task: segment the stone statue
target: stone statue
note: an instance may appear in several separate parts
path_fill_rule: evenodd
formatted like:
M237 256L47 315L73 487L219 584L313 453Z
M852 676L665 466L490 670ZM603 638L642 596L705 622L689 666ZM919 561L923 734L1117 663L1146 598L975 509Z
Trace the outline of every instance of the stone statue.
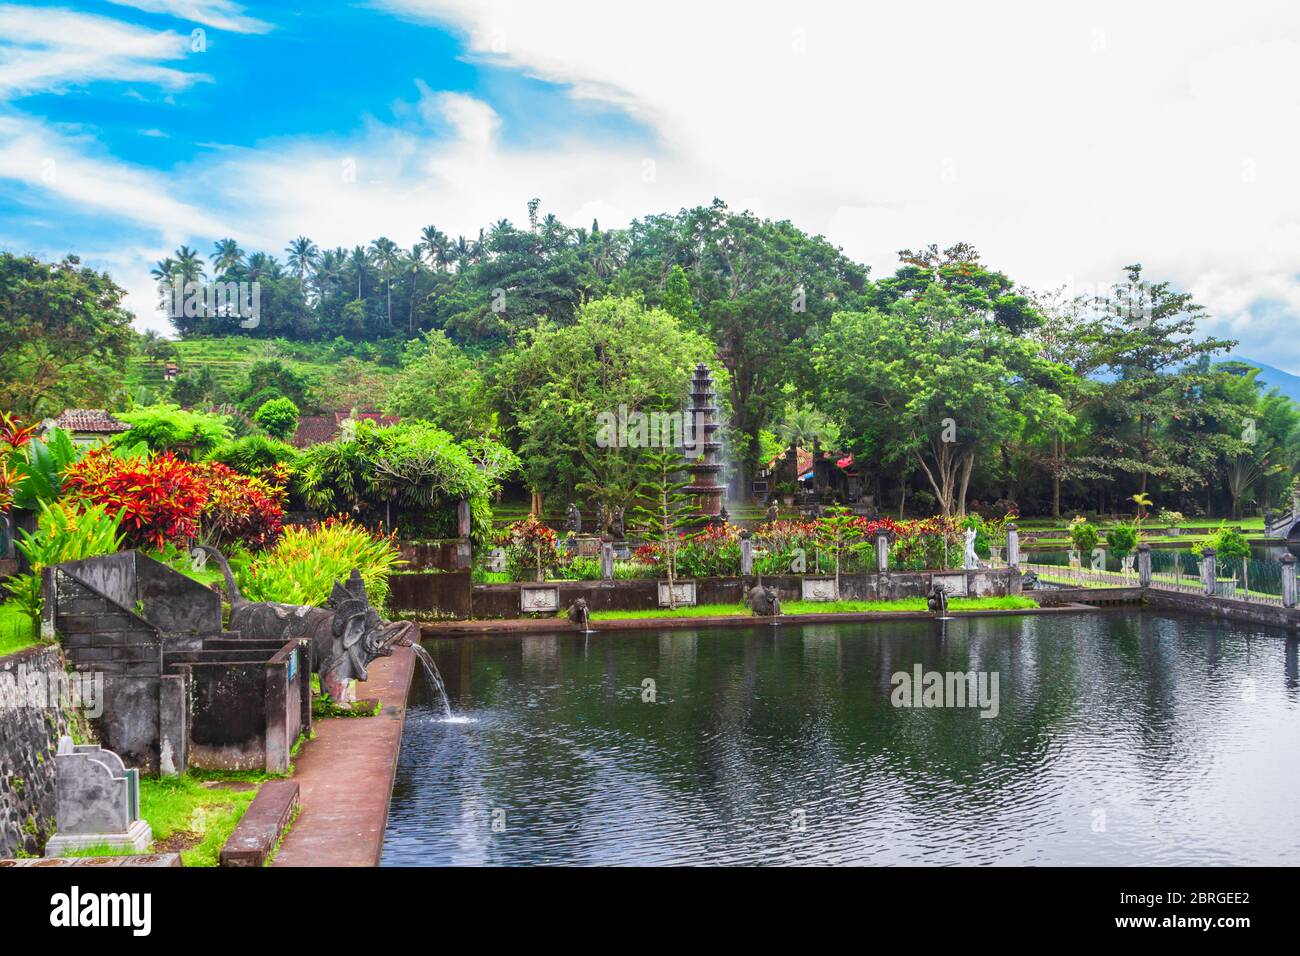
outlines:
M621 540L625 538L625 510L624 506L620 505L613 508L612 531L614 537Z
M1032 571L1027 571L1022 574L1022 590L1031 590L1036 588L1039 580L1036 572Z
M974 528L967 528L964 534L965 542L964 569L974 569L978 567L978 557L975 550L975 544L977 533Z
M766 514L766 519L768 523L775 523L779 518L779 511L775 501L772 501L769 505Z
M748 592L746 600L754 616L780 616L781 611L778 593L774 588L757 585Z
M604 502L598 502L596 510L594 531L597 536L602 537L607 533L609 522L609 512Z
M589 623L589 609L585 598L578 597L568 609L567 615L570 622L586 630Z
M316 607L249 601L240 593L225 556L214 548L200 546L218 561L224 577L231 609L229 627L245 639L287 641L298 638L307 638L311 645L311 670L319 675L322 690L338 703L349 702L352 680L366 681L368 664L379 656L391 656L394 645L408 646L419 633L413 622L387 622L381 619L370 603L359 573L354 569L346 584L335 583L326 607Z
M718 524L725 525L729 523L730 517L729 513L724 505L720 510L718 517Z
M574 503L571 503L566 511L568 521L566 529L576 535L581 533L582 529L582 519L581 512Z
M927 600L928 609L938 617L946 617L948 608L948 594L941 584L934 584L929 593Z

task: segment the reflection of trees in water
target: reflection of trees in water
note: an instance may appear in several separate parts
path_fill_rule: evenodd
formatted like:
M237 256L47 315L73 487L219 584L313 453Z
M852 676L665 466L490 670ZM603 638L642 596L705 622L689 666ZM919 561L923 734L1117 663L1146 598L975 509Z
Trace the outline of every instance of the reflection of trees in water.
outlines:
M1199 730L1223 716L1208 705L1225 675L1244 671L1251 650L1243 637L1215 634L1216 625L1144 614L1094 613L1062 616L961 618L941 630L930 621L606 633L588 637L563 633L529 645L510 637L438 642L435 652L457 706L500 710L509 720L508 745L477 748L475 773L492 788L483 798L509 803L550 793L561 808L568 797L639 780L686 806L703 806L718 820L753 819L757 800L795 805L818 794L842 801L843 811L905 803L919 810L937 801L970 807L1005 806L1009 793L1025 792L1066 758L1104 764L1156 786L1175 768L1197 758ZM978 708L893 708L890 675L921 663L923 671L1000 673L1000 714L994 719L980 718ZM642 679L655 680L657 703L642 703ZM1295 642L1285 665L1295 685ZM579 801L568 809L574 822L585 812Z

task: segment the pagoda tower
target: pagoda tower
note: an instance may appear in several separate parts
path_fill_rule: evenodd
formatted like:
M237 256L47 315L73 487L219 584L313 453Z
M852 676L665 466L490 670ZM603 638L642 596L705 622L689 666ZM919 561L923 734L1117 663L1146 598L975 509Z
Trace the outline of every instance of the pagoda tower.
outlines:
M701 361L695 368L691 383L689 416L690 444L687 451L695 457L688 457L686 469L690 474L690 483L685 490L694 497L694 523L704 526L720 521L724 488L718 481L723 467L718 458L723 444L714 437L720 425L716 420L718 409L715 403L715 393L711 370Z

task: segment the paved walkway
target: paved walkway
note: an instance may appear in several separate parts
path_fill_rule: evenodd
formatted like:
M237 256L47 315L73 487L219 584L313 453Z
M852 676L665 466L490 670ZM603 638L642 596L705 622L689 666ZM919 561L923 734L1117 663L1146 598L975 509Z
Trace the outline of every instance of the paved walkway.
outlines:
M382 712L371 718L331 718L315 723L316 738L305 744L295 759L294 780L299 784L302 809L272 866L377 866L380 859L390 797L406 712L406 702L415 664L415 654L410 647L397 647L391 657L377 659L368 667L369 680L357 685L357 698L379 698Z

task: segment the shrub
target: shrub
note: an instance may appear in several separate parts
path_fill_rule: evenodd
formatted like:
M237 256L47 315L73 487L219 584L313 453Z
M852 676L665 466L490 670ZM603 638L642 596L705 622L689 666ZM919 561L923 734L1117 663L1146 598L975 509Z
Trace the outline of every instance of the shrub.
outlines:
M544 580L547 570L557 565L568 563L568 553L558 548L558 534L530 514L527 518L513 523L498 537L498 545L504 548L506 555L506 568L511 580Z
M274 438L285 439L293 435L297 428L299 416L298 407L288 398L280 397L268 400L259 407L253 416L253 420Z
M119 516L128 543L133 547L160 548L169 541L194 538L198 533L203 510L208 498L208 490L196 466L178 459L170 452L143 458L122 459L114 456L105 447L92 451L66 470L63 485L64 493L88 503L105 505L110 513Z
M1218 528L1207 537L1194 543L1191 550L1197 557L1201 557L1205 549L1211 547L1215 550L1216 555L1221 558L1232 558L1249 559L1251 555L1250 545L1243 535L1235 529L1227 527L1222 521Z
M1118 557L1124 557L1133 552L1137 545L1138 536L1135 524L1121 523L1107 530L1106 535L1107 548Z
M251 550L262 550L274 544L282 532L286 493L284 482L242 475L225 465L217 462L209 462L197 467L208 491L208 497L202 513L202 526L206 542L218 548L237 543Z
M253 434L221 444L209 455L208 460L222 463L245 475L265 477L277 466L282 466L290 471L296 466L299 456L298 450L289 444L261 434Z
M114 445L119 447L144 442L152 452L170 451L180 457L195 460L205 457L215 448L232 437L231 429L223 416L183 410L178 405L160 404L122 414L120 418L132 426L130 430L115 437Z
M322 606L329 598L335 581L345 582L354 568L359 571L373 605L381 610L389 597L388 574L402 563L395 536L374 533L348 518L338 516L310 526L292 526L286 529L274 547L246 563L232 561L242 593L251 600Z
M122 543L121 516L103 504L82 507L72 502L58 502L51 504L41 502L36 534L24 531L15 545L29 561L30 571L15 578L5 585L16 603L34 619L38 618L41 610L40 573L42 568L56 564L116 552Z
M1070 523L1068 527L1068 533L1074 549L1081 553L1090 553L1096 546L1100 538L1099 532L1096 526L1081 516L1076 516Z

